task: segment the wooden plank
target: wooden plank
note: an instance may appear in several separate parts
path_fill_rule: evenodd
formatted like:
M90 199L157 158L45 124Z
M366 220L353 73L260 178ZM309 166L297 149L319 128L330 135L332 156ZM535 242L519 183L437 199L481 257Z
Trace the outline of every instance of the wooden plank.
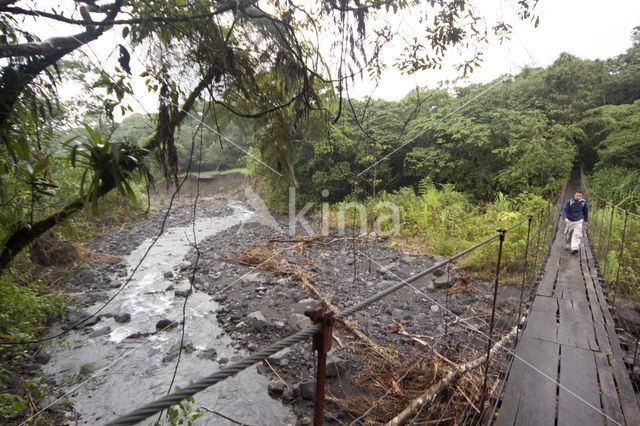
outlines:
M619 398L626 424L629 425L640 425L640 411L638 407L638 401L631 383L628 372L622 360L616 356L612 356L611 361L613 366L613 370L618 388L618 392Z
M608 356L604 353L598 352L595 355L600 385L602 403L606 415L605 420L608 425L624 424L624 421L621 409L616 386L614 380Z
M544 274L541 281L536 290L536 294L541 295L548 296L552 297L559 267L560 258L559 254L558 256L551 255L548 260L544 270Z
M579 260L577 255L568 255L563 257L561 262L557 280L554 295L559 298L576 300L587 303L587 296L581 271Z
M625 356L620 346L619 340L615 331L615 324L601 286L599 280L595 279L594 282L594 286L605 322L605 327L613 354L620 357ZM592 253L588 253L588 256L592 256Z
M538 311L551 313L552 312L554 316L558 309L557 299L553 297L549 297L538 295L534 300L531 309L533 311Z
M555 282L556 280L556 272L552 273L545 273L541 281L536 290L537 295L549 296L553 296Z
M604 425L603 415L601 411L600 396L594 355L591 351L569 346L561 345L560 364L560 384L558 400L558 411L557 426L572 426L576 425L585 426L591 426Z
M555 381L557 374L559 346L554 343L543 341L523 335L522 339L518 344L512 368L506 383L504 397L496 423L498 425L553 425L555 421L556 405L556 391L557 385Z
M554 311L553 313L541 311L534 311L532 310L529 315L525 332L529 337L556 343L558 342L558 324L556 320L556 314Z
M601 352L608 354L613 353L605 327L605 323L601 307L596 294L592 272L589 267L585 251L582 251L583 267L583 275L585 282L588 297L594 323L594 329L596 338Z
M558 328L558 343L589 350L599 350L595 337L590 309L586 303L575 302L567 299L558 299L560 318Z

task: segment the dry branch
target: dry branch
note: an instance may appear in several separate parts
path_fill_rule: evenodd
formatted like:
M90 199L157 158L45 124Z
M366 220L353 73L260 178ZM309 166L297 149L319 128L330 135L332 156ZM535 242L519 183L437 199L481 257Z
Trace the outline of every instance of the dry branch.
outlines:
M419 397L415 399L401 412L385 425L392 426L403 424L423 406L431 402L442 392L457 381L461 377L468 372L483 365L488 359L486 354L460 366L452 370L442 379L437 383L431 386ZM513 329L491 348L490 354L493 355L514 337L518 326L514 326Z
M298 244L307 244L312 243L321 237L314 236L307 239L295 240L295 245L282 249L274 250L272 243L278 241L273 239L268 241L266 246L262 247L254 247L232 258L234 260L244 264L254 266L259 264L262 268L274 273L282 275L287 275L300 283L324 303L325 306L336 314L340 312L339 308L331 303L329 299L310 282L308 275L299 265L295 266L290 266L293 262L288 261L288 265L282 264L276 256L286 250L299 247ZM345 319L339 321L346 329L372 349L376 353L384 357L387 355L383 348L377 344L360 330L358 326L354 323ZM337 238L325 244L327 244L344 239L350 239L351 237Z

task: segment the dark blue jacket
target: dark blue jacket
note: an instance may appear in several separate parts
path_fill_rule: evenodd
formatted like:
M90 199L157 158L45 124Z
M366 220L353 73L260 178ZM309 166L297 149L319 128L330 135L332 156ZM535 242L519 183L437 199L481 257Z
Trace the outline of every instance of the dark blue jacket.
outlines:
M581 199L580 201L576 201L572 198L565 203L562 211L563 219L567 219L567 218L571 221L577 221L583 218L585 222L588 221L588 209L587 204L585 199Z

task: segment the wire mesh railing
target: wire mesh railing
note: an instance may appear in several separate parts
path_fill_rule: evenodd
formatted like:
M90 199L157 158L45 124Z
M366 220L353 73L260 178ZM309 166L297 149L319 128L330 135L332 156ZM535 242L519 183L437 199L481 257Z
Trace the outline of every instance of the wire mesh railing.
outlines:
M584 173L582 173L582 182L590 204L590 218L588 225L592 248L597 262L598 272L605 292L613 309L618 334L622 348L626 351L625 363L633 378L632 383L636 391L640 391L640 247L640 215L620 207L598 194L588 185Z

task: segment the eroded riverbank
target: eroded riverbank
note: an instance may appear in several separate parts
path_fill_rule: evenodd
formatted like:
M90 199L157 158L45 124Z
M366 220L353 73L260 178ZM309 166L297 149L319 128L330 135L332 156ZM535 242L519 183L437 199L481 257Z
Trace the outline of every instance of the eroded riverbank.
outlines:
M163 235L124 290L102 311L98 321L45 348L52 358L43 370L57 381L59 389L55 399L68 400L73 409L68 417L82 424L103 423L166 394L177 359L181 326L157 332L172 321L180 320L190 277L194 276L194 293L189 296L186 312L185 341L175 384L183 386L241 357L289 335L308 324L302 313L327 301L340 310L438 262L439 258L411 253L389 246L389 242L371 235L354 239L347 236L331 235L308 242L304 238L290 237L264 245L281 232L271 226L255 222L249 209L238 200L220 197L200 200L197 215L196 232L200 258L196 266L192 224L192 200L182 199L174 206ZM472 279L455 267L426 277L353 317L354 325L402 365L433 347L455 359L463 360L481 350L486 340L473 337L473 330L486 329L491 284ZM264 363L197 395L193 409L205 406L246 424L308 424L312 415L314 356L310 343L296 345ZM88 249L122 258L118 263L97 259L84 266L64 285L67 290L77 293L83 311L93 312L121 287L160 228L162 213L152 219L132 224L119 232L112 232L88 245ZM351 421L357 411L346 400L375 396L362 380L369 367L371 348L339 326L330 357L329 398L325 413L327 425ZM519 287L503 282L498 310L498 333L508 329L517 310ZM226 420L207 412L195 424L226 424ZM279 217L281 228L285 230L288 218Z

